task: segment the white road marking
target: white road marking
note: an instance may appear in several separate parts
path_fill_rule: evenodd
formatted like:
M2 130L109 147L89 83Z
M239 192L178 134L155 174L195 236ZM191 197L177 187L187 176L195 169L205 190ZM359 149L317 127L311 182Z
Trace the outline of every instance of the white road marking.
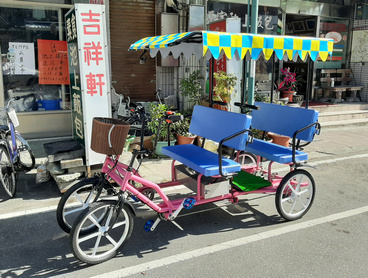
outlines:
M56 211L57 207L57 205L53 205L55 206L50 206L39 208L22 211L12 212L13 213L0 214L0 220L12 218L17 217L34 214L47 212L50 211Z
M236 247L239 247L247 244L293 232L338 220L358 215L363 213L368 212L368 206L358 208L346 211L311 220L294 224L248 236L233 240L228 241L214 245L209 246L179 254L151 261L110 272L95 276L92 278L101 278L124 277L131 275L145 272L150 270L196 258Z

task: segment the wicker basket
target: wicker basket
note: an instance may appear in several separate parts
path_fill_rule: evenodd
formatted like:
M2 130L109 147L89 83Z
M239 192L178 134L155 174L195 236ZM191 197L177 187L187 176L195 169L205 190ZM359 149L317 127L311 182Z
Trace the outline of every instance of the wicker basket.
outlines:
M108 155L119 155L122 153L125 143L130 127L130 125L121 120L109 118L94 118L93 121L92 132L91 149L96 152ZM109 132L110 136L111 148L109 145Z

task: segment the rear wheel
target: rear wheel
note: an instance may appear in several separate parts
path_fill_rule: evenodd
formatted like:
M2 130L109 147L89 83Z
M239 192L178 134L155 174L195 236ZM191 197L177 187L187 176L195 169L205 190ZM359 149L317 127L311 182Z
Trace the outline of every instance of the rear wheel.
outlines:
M315 183L313 178L310 173L304 170L298 169L288 173L282 180L276 191L276 196L275 200L277 209L280 215L287 220L295 220L300 218L305 215L312 205L314 199L315 193Z
M16 178L14 169L11 160L7 147L4 145L0 145L0 180L3 187L8 196L12 198L15 194L16 190Z
M248 152L241 151L235 155L235 159L234 160L243 166L249 166L256 165L257 163L257 156L253 154Z
M70 246L75 257L88 264L97 264L108 260L116 256L119 251L129 239L132 233L133 227L133 219L132 214L128 205L123 205L120 214L117 213L117 201L104 201L91 204L88 209L84 210L75 223L70 234ZM93 225L97 228L86 236L80 232L86 227L89 227ZM102 216L104 217L103 221L98 221Z
M60 200L56 211L58 224L65 232L70 233L73 224L82 211L88 207L92 203L98 200L99 196L110 196L114 194L113 186L109 183L106 183L112 188L110 189L103 188L103 181L100 180L100 178L95 178L93 179L85 180L81 181L74 185L65 192ZM81 232L88 232L88 227L84 227L84 230Z

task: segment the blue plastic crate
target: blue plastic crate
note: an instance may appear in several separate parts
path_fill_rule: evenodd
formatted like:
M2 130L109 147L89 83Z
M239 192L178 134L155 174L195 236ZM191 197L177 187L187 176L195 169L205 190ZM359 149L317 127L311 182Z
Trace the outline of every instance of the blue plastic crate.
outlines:
M38 105L38 110L59 110L61 109L60 105L61 101L61 99L56 99L58 100L39 100L37 101Z

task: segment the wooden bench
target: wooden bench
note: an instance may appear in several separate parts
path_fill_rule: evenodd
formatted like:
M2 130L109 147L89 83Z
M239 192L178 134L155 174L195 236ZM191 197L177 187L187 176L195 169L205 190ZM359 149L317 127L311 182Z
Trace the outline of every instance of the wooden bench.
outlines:
M247 115L230 112L196 105L193 111L189 132L202 137L219 143L219 155L198 146L191 144L170 146L162 148L162 153L178 161L207 177L212 176L226 176L241 171L241 165L233 160L226 158L222 156L222 147L225 146L238 150L244 150L249 139L248 134L251 122L251 117Z
M345 99L349 102L361 101L357 97L357 92L361 90L364 86L348 84L353 80L352 69L321 69L320 74L320 79L321 87L323 91L323 98L320 99L320 101L331 101L334 103L340 103L345 101L343 98L343 93L346 92L350 93L350 96ZM332 93L334 93L336 97L331 99L330 95ZM332 80L334 80L334 86L331 86Z
M244 150L269 160L284 164L288 164L292 163L297 165L308 160L308 154L302 151L298 150L301 141L312 142L315 134L319 134L320 125L317 121L319 112L303 108L293 107L267 103L256 102L255 105L260 107L260 110L252 110L252 128L268 132L272 132L278 134L290 137L292 138L292 148L282 146L266 141L259 139L254 139L253 142L247 145Z

